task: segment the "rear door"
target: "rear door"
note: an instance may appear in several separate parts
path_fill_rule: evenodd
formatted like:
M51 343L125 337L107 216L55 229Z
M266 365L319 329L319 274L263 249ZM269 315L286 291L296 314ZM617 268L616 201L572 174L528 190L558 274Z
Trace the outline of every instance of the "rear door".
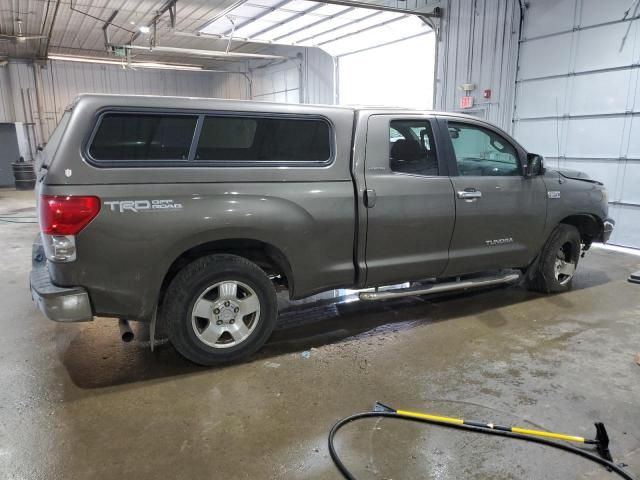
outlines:
M455 220L454 195L446 163L439 146L438 127L435 117L392 115L370 115L368 120L365 159L365 173L366 193L364 201L367 218L366 253L367 285L380 285L438 276L444 271L448 260L448 251Z
M542 240L546 216L546 189L541 175L529 179L522 174L527 154L500 131L484 123L456 118L445 118L440 120L442 129L448 131L448 154L450 158L451 180L455 191L456 223L449 253L449 262L444 276L476 272L493 269L525 266L533 259Z

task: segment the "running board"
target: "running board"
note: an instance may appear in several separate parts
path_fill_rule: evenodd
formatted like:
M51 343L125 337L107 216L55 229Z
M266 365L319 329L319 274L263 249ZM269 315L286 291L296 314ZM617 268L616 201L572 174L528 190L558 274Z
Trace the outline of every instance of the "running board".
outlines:
M372 301L375 300L383 300L410 296L431 294L475 288L513 282L520 279L520 274L516 273L504 273L506 274L495 275L429 285L422 285L399 289L370 292L361 292L359 295L360 300Z

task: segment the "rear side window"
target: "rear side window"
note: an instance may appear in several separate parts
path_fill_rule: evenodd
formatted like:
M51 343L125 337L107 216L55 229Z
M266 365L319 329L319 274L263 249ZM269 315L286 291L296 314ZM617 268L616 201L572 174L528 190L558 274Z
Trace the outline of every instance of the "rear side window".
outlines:
M390 146L390 169L395 172L429 176L435 176L439 175L438 163L435 150L435 144L430 122L425 120L392 120L390 124L389 138Z
M168 115L113 113L103 115L88 152L93 159L106 161L131 160L137 161L144 160L187 160L197 121L197 115Z
M275 118L206 116L204 120L195 156L195 161L246 162L325 162L331 159L330 127L325 121L318 119Z

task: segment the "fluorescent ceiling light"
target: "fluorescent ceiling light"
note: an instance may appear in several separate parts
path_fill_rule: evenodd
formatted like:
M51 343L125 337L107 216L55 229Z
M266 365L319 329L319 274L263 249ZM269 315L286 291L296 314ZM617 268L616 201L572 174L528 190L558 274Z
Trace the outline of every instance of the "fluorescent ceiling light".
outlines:
M125 67L138 68L163 69L174 70L199 71L203 70L202 66L190 65L185 65L165 63L147 62L127 62L123 60L117 60L94 57L87 57L51 54L47 56L49 60L67 61L71 62L86 63L113 65Z
M138 28L140 32L144 34L148 34L150 31L150 27L146 26L139 26Z

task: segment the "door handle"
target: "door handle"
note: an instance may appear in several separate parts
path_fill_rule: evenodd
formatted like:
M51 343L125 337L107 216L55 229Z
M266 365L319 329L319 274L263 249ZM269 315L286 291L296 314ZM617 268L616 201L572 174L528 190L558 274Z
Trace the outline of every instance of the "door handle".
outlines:
M376 195L376 191L373 189L366 189L364 193L364 202L366 207L368 208L372 208L375 206L377 197Z
M466 189L462 191L458 191L457 194L458 198L468 200L474 200L482 197L482 192L478 191L474 189Z

